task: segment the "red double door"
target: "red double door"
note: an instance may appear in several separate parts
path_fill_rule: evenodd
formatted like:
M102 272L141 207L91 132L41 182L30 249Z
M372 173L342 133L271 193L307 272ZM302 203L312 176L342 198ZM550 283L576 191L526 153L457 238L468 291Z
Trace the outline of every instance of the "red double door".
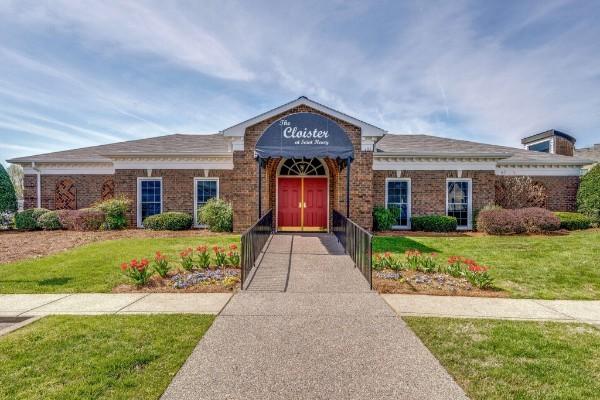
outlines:
M327 231L328 208L327 199L327 178L299 177L292 178L284 177L278 178L277 221L278 230L301 231Z

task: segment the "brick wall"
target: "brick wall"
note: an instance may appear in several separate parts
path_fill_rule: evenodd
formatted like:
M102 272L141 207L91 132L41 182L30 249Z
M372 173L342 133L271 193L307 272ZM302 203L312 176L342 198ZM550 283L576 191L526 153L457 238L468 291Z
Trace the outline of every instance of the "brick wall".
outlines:
M401 178L411 178L411 195L412 199L411 210L413 216L435 214L444 215L446 211L446 178L458 178L457 171L403 171ZM462 171L461 178L472 178L473 204L473 212L485 206L495 201L495 176L494 171ZM396 171L374 171L373 186L373 204L383 206L385 203L385 178L397 178Z
M372 164L372 152L361 152L361 133L360 128L307 106L303 105L267 119L247 128L245 133L244 144L244 151L234 151L234 171L232 189L237 195L233 197L234 219L234 230L239 232L249 227L257 218L257 169L254 154L255 145L259 137L269 125L286 115L301 112L310 112L324 115L338 123L346 133L354 146L355 154L355 159L351 167L352 180L351 189L351 218L369 230L372 225L372 181L373 177ZM345 171L341 171L339 180L335 164L330 160L326 162L330 171L330 209L337 209L345 213L345 177ZM275 164L271 164L263 174L263 203L263 211L275 207Z
M42 193L41 206L44 208L55 209L55 198L56 186L61 180L68 179L73 181L77 191L76 202L77 208L85 208L90 206L101 199L102 191L102 187L105 181L112 178L113 175L41 175L41 189ZM37 206L37 175L24 175L24 208L32 208Z
M204 170L152 170L152 177L162 177L163 207L164 212L171 211L186 212L193 215L194 209L194 178L205 178ZM115 183L115 196L124 195L132 200L133 204L132 210L129 214L129 218L130 226L137 227L137 177L148 177L146 170L116 170L114 177ZM210 170L207 178L219 178L219 197L230 202L235 195L232 188L232 170Z

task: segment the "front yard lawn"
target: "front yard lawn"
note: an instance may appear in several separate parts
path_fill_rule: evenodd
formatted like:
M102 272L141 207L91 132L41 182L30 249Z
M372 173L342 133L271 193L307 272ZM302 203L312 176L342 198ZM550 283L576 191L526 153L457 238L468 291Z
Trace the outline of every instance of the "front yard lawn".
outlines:
M156 251L160 251L174 261L179 261L179 252L189 247L195 247L201 244L212 246L216 244L225 247L232 243L239 243L239 235L214 235L206 236L198 235L187 237L124 239L98 242L37 259L29 259L6 264L0 264L0 293L59 293L92 292L108 292L121 283L127 282L120 269L120 264L134 259L147 258L152 259Z
M471 258L482 264L490 267L490 273L495 280L495 286L508 292L511 297L548 299L600 299L600 230L589 230L574 232L567 235L539 236L439 236L425 237L403 236L374 236L373 253L388 251L401 254L410 249L416 249L426 253L437 252L442 259L455 255Z
M472 399L587 399L598 398L600 390L600 330L589 325L537 322L427 318L410 317L404 319Z
M7 399L158 399L195 346L212 323L214 317L201 315L157 315L151 316L61 316L47 317L10 334L0 338L0 398Z

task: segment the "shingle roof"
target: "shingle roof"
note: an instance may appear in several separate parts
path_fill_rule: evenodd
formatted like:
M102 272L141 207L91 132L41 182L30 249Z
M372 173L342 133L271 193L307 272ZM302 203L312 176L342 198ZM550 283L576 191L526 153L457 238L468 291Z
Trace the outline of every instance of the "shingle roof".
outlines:
M229 153L229 144L222 134L198 135L174 134L170 135L122 142L50 153L12 159L7 162L14 163L37 162L110 162L109 156L142 155L210 155Z
M594 146L586 148L577 149L575 150L575 154L576 156L592 160L596 162L600 162L600 144L595 144Z
M228 140L222 134L198 135L175 134L170 135L83 148L18 158L7 160L11 163L46 162L110 162L110 157L145 155L151 156L168 155L213 155L230 153ZM498 164L526 163L533 164L557 164L586 165L594 162L587 159L550 154L503 146L425 135L409 135L387 134L376 144L376 152L410 156L465 156L488 157L498 159Z
M561 164L584 165L590 162L581 158L544 153L503 146L425 135L387 134L376 144L376 153L388 153L396 155L417 156L483 156L499 158L498 164L526 163L535 164Z

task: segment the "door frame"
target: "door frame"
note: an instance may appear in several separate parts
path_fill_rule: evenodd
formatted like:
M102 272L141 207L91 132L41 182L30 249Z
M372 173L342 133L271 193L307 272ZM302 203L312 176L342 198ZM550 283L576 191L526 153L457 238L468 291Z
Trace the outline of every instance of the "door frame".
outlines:
M317 178L326 178L327 182L327 186L326 190L327 194L327 201L326 199L327 208L326 212L327 226L326 231L329 232L330 230L330 178L329 169L327 165L324 160L319 158L319 160L323 165L325 169L326 175L324 176L320 175L310 176L287 176L289 175L281 176L279 175L282 165L286 159L282 159L279 164L276 171L275 188L275 202L276 206L275 213L275 231L279 232L278 214L279 208L279 177L301 179L306 178L310 179ZM304 195L304 187L305 186L301 185L301 192L302 198ZM300 231L295 231L298 232L306 232L301 229L303 226L303 220ZM302 212L301 218L303 218L303 214ZM281 231L284 232L290 232L288 231ZM310 232L312 231L305 231Z

